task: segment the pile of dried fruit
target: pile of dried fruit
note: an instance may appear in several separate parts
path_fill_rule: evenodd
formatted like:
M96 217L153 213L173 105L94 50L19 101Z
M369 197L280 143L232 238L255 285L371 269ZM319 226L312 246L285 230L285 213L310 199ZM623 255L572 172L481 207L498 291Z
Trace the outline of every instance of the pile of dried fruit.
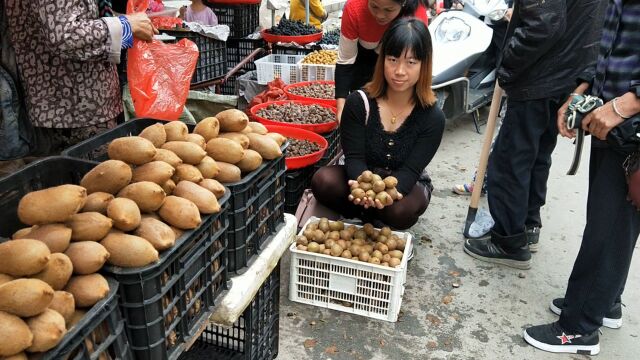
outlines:
M302 156L314 153L320 150L320 146L316 143L308 140L302 140L289 138L289 145L287 149L286 157L295 157Z
M261 117L269 120L288 123L309 124L321 124L335 121L336 116L334 112L329 108L313 104L314 105L306 105L290 102L291 103L279 104L281 105L272 104L262 109L258 110L256 114Z
M346 225L340 221L329 221L326 217L317 221L309 223L301 235L297 237L296 243L299 250L317 253L391 267L398 267L401 263L404 253L406 241L395 234L387 227L377 230L373 225L368 223L361 227Z
M312 83L307 85L301 86L292 86L287 90L292 94L308 98L325 99L335 99L335 84L319 83Z
M337 61L337 51L333 50L320 50L318 51L314 51L309 54L303 59L302 63L305 64L330 65L335 65Z

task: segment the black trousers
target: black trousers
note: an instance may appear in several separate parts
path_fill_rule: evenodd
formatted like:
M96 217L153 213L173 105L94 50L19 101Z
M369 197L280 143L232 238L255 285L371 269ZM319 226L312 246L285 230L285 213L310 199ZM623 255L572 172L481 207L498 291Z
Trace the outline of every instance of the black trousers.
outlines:
M565 95L556 97L526 101L507 100L507 111L489 159L487 188L490 211L495 223L493 231L502 236L512 236L525 233L525 227L541 226L540 209L545 203L548 176L551 164L551 155L555 147L558 133L556 122L557 111L565 100ZM525 244L513 244L514 249ZM521 241L525 236L515 237Z
M620 302L629 270L633 253L640 230L640 214L627 199L627 186L622 165L627 156L607 148L597 147L595 140L591 151L587 208L587 219L581 246L570 277L565 297L565 303L560 320L561 326L568 331L586 334L599 328L606 313L616 302Z

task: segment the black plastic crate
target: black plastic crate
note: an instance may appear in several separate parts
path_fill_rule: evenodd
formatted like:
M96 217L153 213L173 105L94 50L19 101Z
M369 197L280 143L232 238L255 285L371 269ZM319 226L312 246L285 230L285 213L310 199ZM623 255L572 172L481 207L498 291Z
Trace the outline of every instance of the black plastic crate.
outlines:
M254 255L258 254L260 246L265 237L270 236L271 232L261 234L260 229L265 230L263 226L278 204L271 200L278 196L277 190L284 187L285 177L284 156L265 165L252 181L254 186L243 185L244 194L234 191L234 184L224 184L230 188L233 194L238 195L236 204L243 204L240 200L247 198L246 205L234 210L229 209L229 228L227 235L229 254L228 268L229 272L237 272L246 267ZM280 201L284 202L283 195Z
M192 338L197 330L208 317L217 297L226 287L227 280L225 232L228 226L227 213L229 193L219 200L222 210L217 214L203 216L203 223L196 229L185 232L172 248L160 253L160 261L142 268L122 268L111 266L105 266L102 271L120 282L120 306L124 316L127 320L127 328L132 350L137 359L175 359L184 349L183 344Z
M285 202L285 212L292 214L295 214L299 203L305 189L310 188L311 184L311 180L317 169L313 166L309 166L303 168L292 170L287 170L286 175Z
M107 278L110 290L107 296L92 307L81 320L80 322L70 329L60 343L54 348L43 354L42 360L70 359L75 360L110 359L134 360L127 339L125 329L125 322L119 312L117 295L118 283L111 278Z
M238 77L244 74L244 72L243 71L239 71L233 75L228 78L224 83L220 85L220 94L227 95L238 95L237 80ZM228 69L228 73L230 70L232 69Z
M227 329L213 325L209 325L190 351L182 354L180 360L203 360L207 359L226 360L271 360L277 357L279 349L279 306L280 284L280 264L278 264L261 287L251 303L232 327Z
M272 44L272 54L293 55L306 55L314 51L323 49L317 45L300 47L288 46L279 45L275 44Z
M248 56L255 50L261 48L267 48L267 43L263 39L229 38L227 41L227 68L233 68ZM241 68L246 71L257 70L254 61L266 55L266 51L255 57Z
M259 13L260 3L256 4L242 4L232 5L207 3L208 6L212 8L218 19L218 23L222 25L228 25L231 29L229 36L231 38L243 38L253 33L259 26Z
M196 32L181 30L161 30L168 35L176 37L176 41L186 38L192 41L197 45L199 52L199 57L191 82L192 86L203 82L210 81L225 75L227 67L226 48L226 42L208 37Z
M315 168L317 169L328 164L333 158L337 155L341 148L340 139L340 133L338 128L328 133L321 135L327 140L328 144L327 150L321 159L315 164Z

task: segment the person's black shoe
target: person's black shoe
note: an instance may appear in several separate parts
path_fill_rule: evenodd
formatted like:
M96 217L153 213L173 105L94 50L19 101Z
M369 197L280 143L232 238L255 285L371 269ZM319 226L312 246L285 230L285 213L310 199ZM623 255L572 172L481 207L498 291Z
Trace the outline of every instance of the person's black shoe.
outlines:
M616 303L605 315L603 319L603 326L613 329L619 329L622 325L622 303ZM557 298L552 300L550 304L549 309L556 315L560 316L564 307L564 298Z
M520 248L514 251L506 251L500 246L494 243L491 239L485 240L478 240L466 239L464 246L464 251L471 256L479 260L503 265L519 269L529 269L531 266L531 254L526 247Z
M594 355L598 354L600 350L599 343L599 332L597 330L589 334L578 334L568 333L562 329L558 322L555 322L550 324L535 326L525 329L523 335L525 341L536 348L550 352L559 353L571 353L587 355Z
M527 244L528 242L530 252L534 253L538 251L538 246L540 231L540 227L536 226L532 226L534 227L527 227L526 232L527 240Z

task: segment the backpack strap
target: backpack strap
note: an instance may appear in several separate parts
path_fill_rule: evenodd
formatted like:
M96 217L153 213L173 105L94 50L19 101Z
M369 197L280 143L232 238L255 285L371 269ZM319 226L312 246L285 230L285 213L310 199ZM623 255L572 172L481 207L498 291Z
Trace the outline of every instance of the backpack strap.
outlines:
M361 96L363 100L365 108L366 113L365 122L365 126L367 126L369 117L369 113L370 111L368 98L363 90L357 90L357 91Z

